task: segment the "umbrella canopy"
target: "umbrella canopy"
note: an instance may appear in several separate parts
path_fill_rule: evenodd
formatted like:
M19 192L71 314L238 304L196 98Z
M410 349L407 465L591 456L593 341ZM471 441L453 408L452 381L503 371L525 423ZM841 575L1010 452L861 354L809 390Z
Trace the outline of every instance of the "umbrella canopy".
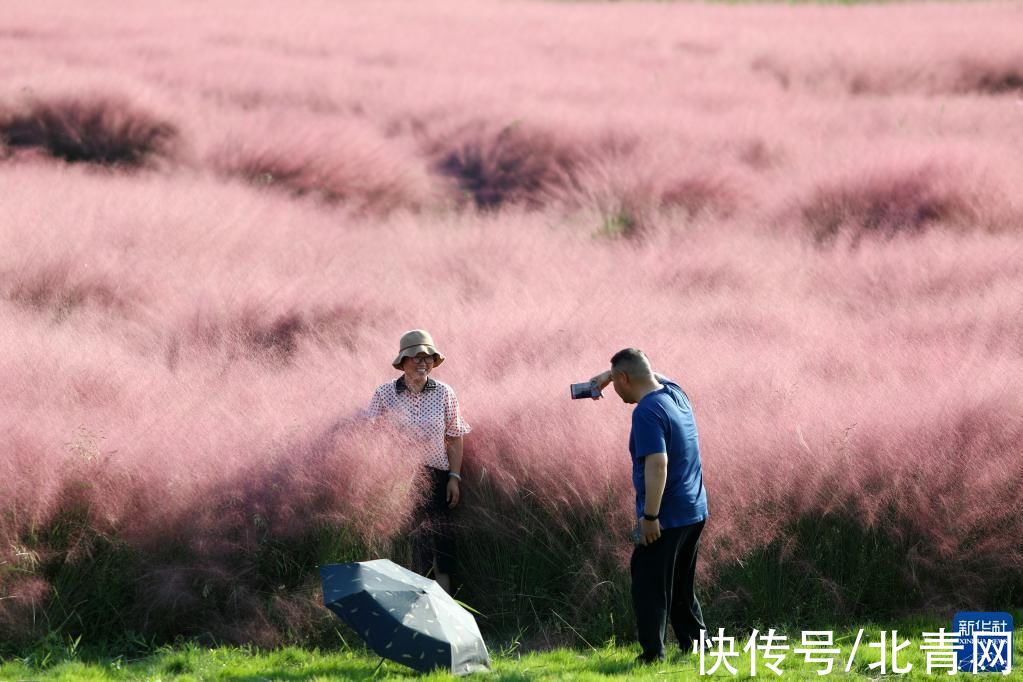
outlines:
M382 656L422 672L443 668L458 676L490 669L490 658L474 617L456 602L435 582L410 571L388 560L326 565L320 568L325 605L363 637L369 647Z

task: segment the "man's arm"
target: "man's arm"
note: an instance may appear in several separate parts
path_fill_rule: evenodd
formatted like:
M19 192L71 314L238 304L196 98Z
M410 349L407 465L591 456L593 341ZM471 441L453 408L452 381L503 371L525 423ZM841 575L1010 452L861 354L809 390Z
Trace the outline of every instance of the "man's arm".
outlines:
M592 377L590 381L597 386L598 390L601 391L612 381L612 375L611 370L607 370ZM667 383L678 385L669 378L654 371L654 376L657 381L662 384Z
M612 377L611 370L606 370L598 374L591 378L590 382L597 387L598 391L602 391L607 385L611 383Z
M666 453L662 452L644 456L645 503L644 512L645 516L658 516L660 512L661 502L666 483L668 458ZM654 543L661 535L661 528L659 520L648 521L644 518L640 520L640 532L643 545Z

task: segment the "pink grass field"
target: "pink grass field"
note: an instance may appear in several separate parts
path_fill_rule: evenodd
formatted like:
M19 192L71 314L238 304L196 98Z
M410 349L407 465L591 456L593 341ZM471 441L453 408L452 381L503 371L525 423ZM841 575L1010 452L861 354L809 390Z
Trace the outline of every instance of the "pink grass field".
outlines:
M315 572L295 591L262 583L256 555L269 533L284 547L318 527L346 528L373 556L385 554L411 507L414 471L397 437L371 432L358 419L376 385L397 377L390 365L401 332L429 328L448 359L434 376L456 387L473 432L466 439L466 536L516 522L508 501L528 497L555 520L585 509L612 511L580 544L603 547L624 577L630 512L628 410L613 394L599 402L570 402L567 385L604 369L615 350L635 344L688 390L697 411L711 511L699 575L724 601L744 598L724 577L749 553L780 540L795 521L831 513L851 517L905 548L904 567L921 609L1009 608L1023 596L1023 42L1023 4L1006 2L830 6L519 2L182 2L164 5L11 0L0 21L0 638L35 636L52 629L57 576L92 561L98 537L137 551L123 627L167 636L205 632L236 641L285 642L315 610ZM813 571L795 560L784 570Z

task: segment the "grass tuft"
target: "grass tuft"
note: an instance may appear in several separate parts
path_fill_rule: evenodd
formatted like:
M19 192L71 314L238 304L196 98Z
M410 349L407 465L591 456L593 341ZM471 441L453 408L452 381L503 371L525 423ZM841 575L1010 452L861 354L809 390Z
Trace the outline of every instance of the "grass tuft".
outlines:
M497 130L491 125L479 123L463 127L448 139L435 143L436 168L438 172L455 180L459 189L480 209L491 209L507 205L519 205L534 209L542 207L560 194L576 185L576 176L585 159L585 153L574 143L557 133L517 121Z
M0 109L0 140L13 153L36 152L69 163L81 163L128 169L143 167L157 160L173 158L179 138L177 126L117 96L58 98L30 102L21 107Z

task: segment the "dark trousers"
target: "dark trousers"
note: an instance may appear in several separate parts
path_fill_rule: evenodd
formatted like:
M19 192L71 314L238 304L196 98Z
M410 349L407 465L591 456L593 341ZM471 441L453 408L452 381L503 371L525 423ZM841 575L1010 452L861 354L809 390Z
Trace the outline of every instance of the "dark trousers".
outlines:
M631 560L632 595L639 640L645 658L652 659L664 656L665 641L669 619L683 653L690 651L694 641L698 641L701 628L706 630L701 607L695 593L694 584L698 547L705 520L692 525L662 530L662 536L651 545L635 547Z
M414 513L412 540L413 562L413 570L425 576L432 570L435 557L439 573L451 574L457 569L456 548L453 524L453 511L448 506L447 497L448 471L429 467L424 467L422 484L425 488L424 498Z

